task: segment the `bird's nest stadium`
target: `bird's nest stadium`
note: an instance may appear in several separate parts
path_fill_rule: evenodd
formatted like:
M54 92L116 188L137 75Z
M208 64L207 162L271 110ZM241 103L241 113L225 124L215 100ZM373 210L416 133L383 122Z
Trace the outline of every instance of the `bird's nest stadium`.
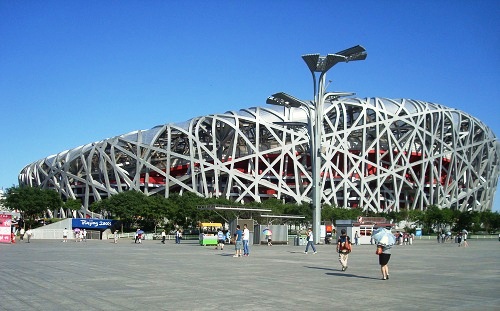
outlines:
M173 193L193 192L205 197L223 197L238 202L262 201L272 197L287 202L310 202L313 189L308 128L299 125L308 121L309 112L300 108L270 106L251 108L194 118L183 123L161 125L148 130L137 131L92 143L46 157L28 165L19 174L19 185L37 186L56 190L65 198L81 199L85 209L93 202L123 191L137 190L149 195L160 195L168 197ZM320 173L321 203L347 208L358 208L364 211L381 212L418 209L424 210L431 205L463 211L472 210L476 211L491 210L500 172L499 160L500 144L491 129L477 119L461 111L432 103L410 99L360 98L339 98L325 101L320 147Z

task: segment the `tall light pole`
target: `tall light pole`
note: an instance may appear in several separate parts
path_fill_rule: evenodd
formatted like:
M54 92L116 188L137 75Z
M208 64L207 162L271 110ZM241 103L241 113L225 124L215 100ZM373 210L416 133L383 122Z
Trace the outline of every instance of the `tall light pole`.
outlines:
M313 81L313 86L314 100L309 104L284 93L276 93L266 101L269 104L275 104L292 107L306 107L308 114L308 129L310 140L310 155L313 187L312 188L313 224L314 241L319 244L320 240L321 206L321 193L320 176L322 160L321 145L323 131L324 103L327 98L332 97L334 99L348 95L352 95L352 93L326 93L325 83L326 77L326 72L339 62L346 62L366 59L367 55L366 51L362 46L358 45L342 51L324 56L317 54L308 54L302 56L312 75ZM313 109L315 112L313 117Z
M311 178L313 187L311 196L312 200L312 204L314 208L313 213L313 230L315 241L319 243L320 235L321 207L321 197L320 190L316 193L316 189L320 189L320 184L319 184L321 164L321 147L320 143L322 138L322 134L321 129L318 134L316 131L319 127L314 126L317 121L312 120L317 117L316 106L313 101L308 103L283 92L282 92L271 95L266 101L267 104L283 106L289 108L305 108L308 116L308 123L298 122L273 122L276 124L285 126L300 127L307 127L309 139L309 150L311 165L311 170L312 174ZM336 100L341 97L354 95L354 93L336 92L330 92L323 95L321 100L324 104L324 100ZM317 228L314 225L316 218L318 223ZM317 150L318 155L314 156ZM315 216L318 211L319 216Z

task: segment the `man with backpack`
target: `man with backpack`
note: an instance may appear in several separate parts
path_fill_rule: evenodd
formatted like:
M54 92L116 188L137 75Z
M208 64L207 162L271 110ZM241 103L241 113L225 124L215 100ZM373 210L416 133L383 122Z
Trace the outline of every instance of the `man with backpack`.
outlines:
M348 266L347 267L348 255L352 249L352 245L350 239L350 237L346 235L346 230L342 228L341 232L341 236L340 236L337 241L337 245L336 249L339 254L339 262L341 263L342 267L342 271L343 271L347 270Z

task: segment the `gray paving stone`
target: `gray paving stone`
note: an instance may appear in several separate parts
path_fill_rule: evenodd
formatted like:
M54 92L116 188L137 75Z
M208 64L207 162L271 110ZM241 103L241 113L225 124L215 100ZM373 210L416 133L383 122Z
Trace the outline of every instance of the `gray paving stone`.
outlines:
M390 263L390 280L382 281L374 245L355 246L349 260L349 269L342 273L333 245L318 245L318 254L303 254L304 246L251 246L249 257L233 258L233 247L228 246L222 251L200 246L194 241L184 241L180 246L169 240L165 245L155 240L144 241L141 245L122 239L117 245L110 241L66 242L51 240L34 240L30 243L21 242L11 245L0 244L0 310L225 310L232 309L265 310L287 309L295 310L500 310L499 280L500 272L500 242L496 240L470 240L469 248L457 247L457 243L439 244L432 240L418 240L411 246L395 246Z

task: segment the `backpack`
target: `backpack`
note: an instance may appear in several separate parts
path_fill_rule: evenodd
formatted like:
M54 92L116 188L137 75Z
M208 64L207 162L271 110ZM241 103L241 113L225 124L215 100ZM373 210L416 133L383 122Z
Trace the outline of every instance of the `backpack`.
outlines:
M349 237L347 236L342 236L338 239L340 240L339 253L349 253L353 250L352 249Z

